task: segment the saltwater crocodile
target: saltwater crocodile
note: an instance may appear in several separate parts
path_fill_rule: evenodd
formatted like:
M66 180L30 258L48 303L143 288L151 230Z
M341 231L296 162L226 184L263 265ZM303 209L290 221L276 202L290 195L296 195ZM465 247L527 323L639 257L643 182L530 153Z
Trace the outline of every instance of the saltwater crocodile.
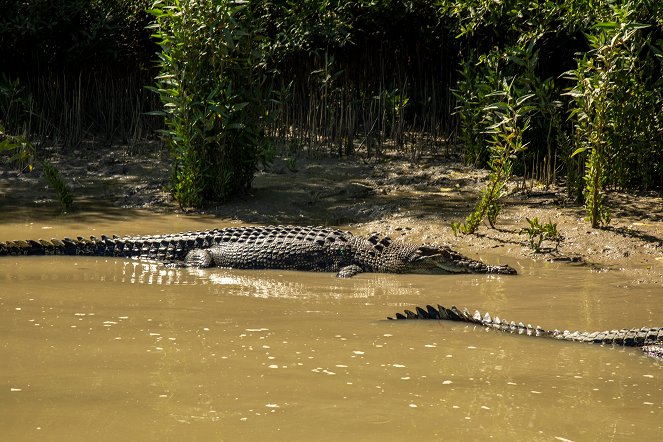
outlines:
M663 327L647 327L596 332L574 332L554 330L548 330L521 323L509 322L496 316L492 317L487 313L483 315L477 310L472 315L467 308L460 310L456 307L446 308L439 305L435 307L427 304L426 308L416 307L416 311L406 310L402 313L396 313L395 318L390 317L386 319L406 320L411 319L425 319L457 321L471 323L509 333L571 341L631 347L640 347L645 354L663 360Z
M88 238L12 241L0 242L0 255L76 255L134 257L171 262L190 267L223 267L241 269L281 269L311 271L336 272L338 277L350 277L362 272L401 273L476 273L515 274L516 270L506 265L488 265L468 258L446 247L427 244L417 246L392 240L388 237L375 234L365 237L354 236L350 232L320 227L278 226L263 227L237 227L164 235L111 237L105 236Z

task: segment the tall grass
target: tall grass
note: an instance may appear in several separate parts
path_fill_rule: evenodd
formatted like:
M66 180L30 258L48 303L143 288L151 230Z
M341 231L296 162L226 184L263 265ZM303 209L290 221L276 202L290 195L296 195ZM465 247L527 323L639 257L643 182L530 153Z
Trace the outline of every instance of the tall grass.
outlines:
M361 153L369 157L378 157L390 151L417 156L423 152L436 153L447 147L453 124L451 117L451 95L448 89L440 86L439 75L448 74L442 66L432 72L425 70L419 73L411 73L407 64L397 60L382 51L373 54L370 47L366 47L364 52L356 49L358 59L334 55L338 51L307 54L297 58L293 68L275 78L274 90L282 92L270 111L276 116L267 129L267 134L286 150L295 150L304 154L322 153L342 156ZM357 65L357 59L365 60L366 65Z

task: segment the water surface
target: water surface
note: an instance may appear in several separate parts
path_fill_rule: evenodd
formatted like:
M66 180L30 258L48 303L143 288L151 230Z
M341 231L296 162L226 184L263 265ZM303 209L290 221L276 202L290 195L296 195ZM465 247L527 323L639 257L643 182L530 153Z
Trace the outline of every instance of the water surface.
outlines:
M365 274L346 280L327 273L169 269L157 264L130 260L81 257L0 258L0 430L3 440L374 440L400 440L411 437L433 440L657 440L663 425L663 373L661 364L633 350L505 335L465 324L433 321L386 321L385 317L405 308L432 303L480 308L514 320L550 328L588 330L663 325L660 289L642 286L621 287L619 272L598 272L565 264L508 262L522 273L515 277L475 275L442 276ZM164 216L96 219L92 232L86 219L69 218L50 222L24 220L0 225L0 239L111 233L128 234L168 232L224 226L207 218Z

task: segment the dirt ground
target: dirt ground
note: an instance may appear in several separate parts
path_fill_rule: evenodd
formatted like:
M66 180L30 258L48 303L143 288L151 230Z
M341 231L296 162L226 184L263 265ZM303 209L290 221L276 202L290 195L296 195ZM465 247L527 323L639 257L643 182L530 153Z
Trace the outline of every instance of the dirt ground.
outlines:
M462 221L472 211L479 192L487 180L487 171L479 170L442 158L414 163L402 158L388 158L380 160L316 158L291 160L276 159L273 164L256 174L251 194L222 205L207 207L200 212L252 224L276 224L325 225L351 229L357 233L379 232L414 242L434 242L448 245L475 258L487 255L508 260L551 260L568 261L570 265L587 265L596 271L617 271L623 273L624 285L650 284L663 288L663 199L660 192L638 193L609 192L607 200L612 216L611 225L595 230L584 219L584 208L567 197L563 188L538 186L527 183L527 190L520 189L522 182L515 179L495 230L483 225L476 235L455 236L450 226L452 222ZM180 211L168 193L168 155L158 148L140 152L132 152L124 146L110 149L86 148L54 155L53 161L74 190L75 202L74 211L84 211L92 207L116 206L130 208L142 208L157 212ZM3 167L0 171L0 203L7 211L16 206L54 209L59 206L51 190L47 189L38 169L30 173L20 173ZM563 239L556 248L554 243L544 242L541 254L530 249L527 236L519 232L535 217L542 223L554 222Z

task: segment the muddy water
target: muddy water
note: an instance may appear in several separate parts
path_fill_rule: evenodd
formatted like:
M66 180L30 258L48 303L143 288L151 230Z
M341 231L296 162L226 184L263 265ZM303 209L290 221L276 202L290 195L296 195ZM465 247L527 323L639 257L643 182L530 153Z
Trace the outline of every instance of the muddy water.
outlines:
M412 435L431 440L657 440L663 425L663 366L635 351L504 335L462 324L431 321L385 321L386 316L413 305L432 303L453 304L497 312L503 317L553 328L603 329L663 324L663 306L660 289L620 286L619 272L598 272L568 265L510 261L522 274L516 277L456 276L362 275L345 281L328 274L294 272L167 269L153 263L99 258L55 257L0 258L0 432L3 440L401 440ZM224 225L209 219L152 215L136 221L119 217L95 218L93 232L88 219L6 222L0 226L0 238L46 237L79 234L168 232Z

